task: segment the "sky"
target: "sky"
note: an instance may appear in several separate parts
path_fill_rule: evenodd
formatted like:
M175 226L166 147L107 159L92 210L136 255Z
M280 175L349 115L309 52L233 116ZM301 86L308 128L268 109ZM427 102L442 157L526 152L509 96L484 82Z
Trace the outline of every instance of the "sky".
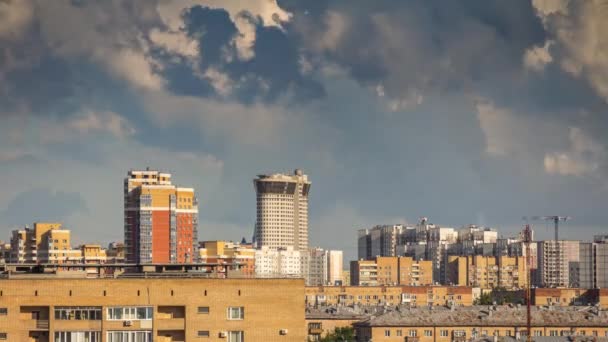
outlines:
M0 239L8 239L11 230L38 221L59 221L72 231L73 243L121 241L123 233L123 179L129 170L148 167L173 173L174 184L195 188L199 198L200 240L252 238L255 217L255 196L252 180L257 174L303 170L311 179L309 230L311 245L344 250L346 260L356 258L356 230L379 224L415 223L424 215L433 223L450 227L474 224L495 227L505 236L515 235L523 224L522 215L570 215L572 220L562 224L561 237L588 240L595 234L608 232L608 134L608 1L538 0L399 1L165 0L0 0ZM535 224L537 239L551 238L550 223Z

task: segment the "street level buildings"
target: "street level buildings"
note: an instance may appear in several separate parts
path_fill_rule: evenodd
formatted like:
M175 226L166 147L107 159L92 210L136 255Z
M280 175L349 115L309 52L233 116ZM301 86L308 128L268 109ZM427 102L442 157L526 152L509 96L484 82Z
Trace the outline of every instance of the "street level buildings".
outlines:
M195 262L198 254L198 201L193 188L177 187L171 183L171 174L153 170L130 170L124 181L124 237L126 261L130 263L190 263Z
M286 174L259 175L254 181L257 204L257 216L254 235L257 247L284 248L290 247L305 254L308 250L308 196L311 184L307 175L297 168L292 175Z

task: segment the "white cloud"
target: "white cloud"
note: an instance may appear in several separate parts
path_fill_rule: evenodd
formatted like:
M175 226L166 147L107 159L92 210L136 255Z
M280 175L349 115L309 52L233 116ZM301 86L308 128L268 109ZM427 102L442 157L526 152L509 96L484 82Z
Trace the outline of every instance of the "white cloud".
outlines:
M230 1L218 0L185 0L179 1L161 0L158 5L158 11L163 21L171 30L176 31L183 25L182 15L184 10L199 5L217 9L225 9L229 14L234 22L239 14L244 11L248 12L262 19L263 25L281 27L281 23L289 21L292 15L280 8L276 0L234 0Z
M532 2L537 11L543 16L547 16L553 14L563 14L568 13L568 7L570 0L533 0Z
M256 30L255 25L249 18L245 16L239 15L234 20L236 26L239 32L235 37L233 42L237 51L237 55L240 60L245 61L252 59L255 55L253 48L255 43L256 37Z
M32 4L27 0L10 0L6 1L0 1L0 38L6 38L10 39L19 37L28 26L30 23L33 16L33 11Z
M182 41L181 45L189 45L188 39L181 31L184 25L182 16L185 10L197 5L204 6L215 9L223 9L227 11L238 30L238 34L234 37L233 42L239 59L244 61L249 60L254 57L253 47L255 43L256 37L255 25L248 17L243 15L244 12L250 13L256 18L260 18L262 25L282 28L282 23L289 21L292 15L280 8L276 0L235 0L231 1L213 0L189 0L177 1L161 0L157 7L158 12L163 22L173 34L163 38L175 40L171 45L178 45L177 41ZM165 41L164 45L169 45Z
M82 114L71 120L67 123L67 126L75 130L81 134L88 134L94 132L106 132L118 138L125 138L135 133L135 129L131 125L125 118L113 112L107 111L102 111L98 112L90 110L86 110Z
M608 36L605 32L608 32L608 2L604 0L574 1L556 1L533 1L546 28L555 38L555 45L551 48L554 59L559 62L563 70L588 81L600 96L608 100Z
M493 103L483 100L477 102L476 106L477 110L477 117L486 141L486 153L492 156L504 156L512 153L521 148L519 145L521 141L517 136L517 131L521 128L510 111L507 109L495 107Z
M578 127L571 127L569 131L569 136L570 148L566 151L546 153L544 160L545 171L550 174L554 174L580 176L588 175L598 171L602 162L606 156L606 152L604 146L593 140L590 136L586 134Z
M107 57L106 62L115 76L119 77L123 77L134 85L145 89L158 90L162 89L165 82L163 78L154 71L154 62L142 52L131 48L127 48L110 53Z
M525 52L524 57L524 66L532 70L537 71L542 71L545 67L545 66L553 61L552 57L549 50L554 41L548 40L542 47L536 46L532 47Z
M229 95L232 91L233 87L233 82L227 74L223 73L215 68L209 67L204 73L203 77L207 79L219 95L225 96Z
M161 31L155 28L150 31L149 38L155 45L161 47L170 52L186 57L191 58L199 56L199 49L197 41L188 37L183 31Z

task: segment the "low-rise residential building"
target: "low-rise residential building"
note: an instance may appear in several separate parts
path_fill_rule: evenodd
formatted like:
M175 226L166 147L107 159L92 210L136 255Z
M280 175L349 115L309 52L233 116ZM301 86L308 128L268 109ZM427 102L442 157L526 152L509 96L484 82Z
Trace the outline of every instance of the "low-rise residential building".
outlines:
M525 261L525 257L517 256L513 257L505 256L486 256L477 255L473 256L448 256L445 269L446 273L446 282L453 285L478 287L484 289L504 288L508 290L520 289L526 287L527 281L527 275Z
M244 245L228 241L204 241L199 243L199 262L204 263L215 263L224 265L229 264L238 264L243 266L240 269L243 277L253 277L255 274L255 250L249 245Z
M306 341L305 307L301 298L304 282L300 279L212 279L175 277L165 278L144 278L142 274L140 279L87 279L43 278L11 279L0 281L0 340L15 341L79 341L100 342L132 341L147 342L196 341L200 340L233 342L254 341Z
M434 306L449 305L460 306L470 306L479 295L479 289L468 287L430 286L317 286L310 286L305 289L305 299L307 306L318 306L339 305L343 306L356 305L372 306L381 305L392 305L425 306L431 305Z
M532 304L537 305L562 306L567 306L594 305L600 303L600 291L597 289L571 288L533 288L531 294Z
M432 274L433 275L432 261L416 260L411 257L377 257L372 260L360 260L351 262L351 270L357 274L351 274L351 285L429 285L433 284Z
M520 339L528 335L526 324L526 311L524 307L496 306L498 307L477 306L451 309L447 308L416 308L404 310L393 310L384 314L374 316L367 320L355 323L357 342L382 341L410 341L433 342L467 341L483 338L489 339L510 338ZM531 335L537 337L546 336L550 337L583 336L591 338L608 337L608 327L605 323L608 319L608 312L595 307L577 308L560 308L551 310L540 307L532 308Z
M359 260L355 261L350 261L350 285L357 286L374 286L378 285L377 276L378 278L377 269L377 265L375 260Z

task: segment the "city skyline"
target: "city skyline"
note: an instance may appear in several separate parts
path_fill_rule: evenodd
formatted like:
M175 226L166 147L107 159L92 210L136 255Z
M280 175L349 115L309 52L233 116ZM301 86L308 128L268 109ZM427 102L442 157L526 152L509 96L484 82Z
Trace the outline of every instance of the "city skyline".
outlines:
M4 181L0 199L0 233L7 237L11 229L36 221L61 222L73 230L75 243L122 240L122 196L119 188L126 169L152 167L170 171L198 191L201 239L250 239L255 221L255 196L250 179L261 172L287 172L300 167L314 180L309 209L309 245L344 251L346 261L356 256L354 230L381 224L414 223L423 215L440 225L457 226L471 224L496 226L506 236L520 231L523 216L546 215L573 216L560 232L564 239L600 234L607 229L608 174L607 97L606 35L593 33L607 31L604 1L475 1L471 2L415 1L410 2L268 1L123 1L112 2L11 0L0 3L0 38L0 173ZM552 237L550 223L536 223L537 240Z

